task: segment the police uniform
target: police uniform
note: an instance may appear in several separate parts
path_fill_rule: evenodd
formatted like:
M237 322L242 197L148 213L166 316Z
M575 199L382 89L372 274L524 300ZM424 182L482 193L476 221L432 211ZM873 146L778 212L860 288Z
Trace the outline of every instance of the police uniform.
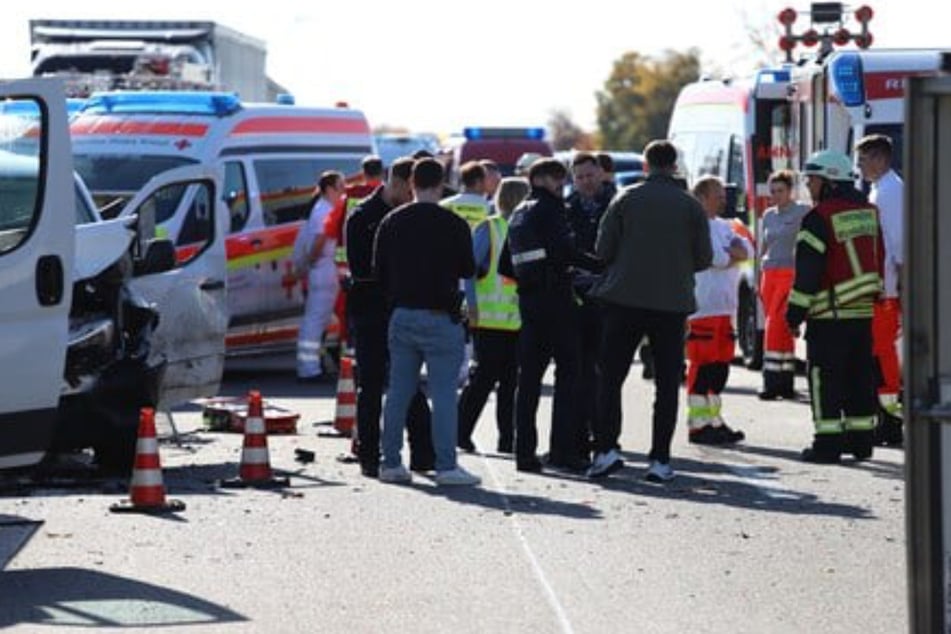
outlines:
M501 274L516 278L522 326L519 339L519 374L516 398L516 464L520 471L539 471L542 465L536 456L537 434L535 420L543 376L550 360L554 358L556 368L550 443L550 464L581 469L587 461L587 448L578 446L580 423L577 388L579 357L579 341L577 335L577 306L569 267L573 265L588 269L599 269L599 263L594 257L579 251L567 223L563 198L534 185L529 197L518 206L512 215L500 266Z
M841 453L852 453L858 461L872 456L872 439L876 410L875 380L871 326L874 303L882 292L882 264L883 244L877 211L851 183L851 162L845 155L824 149L810 157L803 173L825 179L819 201L803 219L796 243L795 277L786 314L787 323L794 331L805 320L810 393L815 434L813 444L802 452L803 459L810 462L838 463Z

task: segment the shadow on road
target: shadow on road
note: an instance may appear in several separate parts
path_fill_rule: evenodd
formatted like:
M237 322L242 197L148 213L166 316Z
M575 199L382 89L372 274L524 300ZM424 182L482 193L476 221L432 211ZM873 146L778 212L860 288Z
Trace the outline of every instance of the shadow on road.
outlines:
M822 501L816 494L788 489L775 476L776 468L747 465L738 466L720 462L709 462L676 456L671 462L678 475L672 482L660 485L644 481L646 459L643 454L621 453L629 464L612 476L600 482L605 489L630 493L644 497L673 499L704 504L718 504L758 511L796 515L821 515L857 519L874 519L875 515L868 509L853 505Z
M27 570L4 571L0 578L0 628L24 624L99 627L147 627L201 624L221 624L248 621L245 617L227 608L175 590L115 575L76 568L65 567Z
M602 513L596 508L589 505L562 501L539 496L514 493L509 491L500 492L480 487L456 487L425 484L411 486L415 491L444 498L457 503L479 506L491 510L495 510L508 514L514 513L528 515L555 515L568 518L583 519L602 519Z
M904 480L904 466L900 463L885 462L874 457L882 455L886 452L901 451L897 449L875 447L873 459L860 462L853 461L850 456L844 455L840 467L860 469L881 478L886 478ZM797 463L801 463L800 451L752 445L742 444L729 449L727 451L787 460Z

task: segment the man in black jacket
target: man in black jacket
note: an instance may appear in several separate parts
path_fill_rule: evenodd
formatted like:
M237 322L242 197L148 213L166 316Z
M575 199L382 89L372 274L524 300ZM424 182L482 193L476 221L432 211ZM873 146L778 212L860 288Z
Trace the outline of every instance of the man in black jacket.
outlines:
M573 190L566 200L568 223L574 235L576 248L583 252L593 253L600 220L612 198L613 190L607 190L602 179L604 171L595 154L587 152L579 152L573 155L571 165ZM574 288L580 300L578 309L579 367L578 391L581 401L577 408L582 421L579 427L579 444L589 444L595 416L596 376L595 366L598 354L601 332L601 317L599 305L589 297L589 293L597 278L593 273L577 272L574 278Z
M599 269L599 263L594 257L579 250L567 222L562 192L568 169L556 159L538 159L529 169L531 194L513 213L506 242L500 258L500 273L517 279L522 327L519 340L519 375L516 402L516 466L519 471L538 472L543 467L536 455L537 433L535 420L543 376L550 360L554 358L556 366L549 460L551 466L582 471L588 464L587 446L579 446L580 413L578 409L577 383L579 359L579 340L577 334L577 300L572 287L571 265L590 270Z
M372 271L373 248L379 224L390 211L412 199L410 178L414 162L412 158L401 158L393 162L386 182L354 208L345 226L347 257L352 279L352 287L348 294L348 314L350 318L356 353L358 455L363 475L377 478L380 459L380 430L383 394L388 361L387 340L388 313L383 291ZM411 450L410 469L420 471L431 470L434 465L434 450L431 437L429 408L425 395L419 390L412 402L407 419L407 427Z

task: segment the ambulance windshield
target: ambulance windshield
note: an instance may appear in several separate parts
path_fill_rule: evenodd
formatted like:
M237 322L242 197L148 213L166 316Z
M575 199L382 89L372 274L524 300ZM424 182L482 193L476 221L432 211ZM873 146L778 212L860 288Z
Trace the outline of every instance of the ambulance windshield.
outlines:
M119 155L104 156L100 155L79 155L74 156L75 168L94 195L106 192L114 194L133 194L142 188L149 179L162 172L180 166L198 163L194 160L177 156Z

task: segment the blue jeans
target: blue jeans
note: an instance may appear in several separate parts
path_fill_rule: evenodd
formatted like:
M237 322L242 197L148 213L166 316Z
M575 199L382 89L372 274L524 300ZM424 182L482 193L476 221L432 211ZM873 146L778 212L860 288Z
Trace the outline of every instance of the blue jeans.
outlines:
M384 410L384 420L382 442L384 467L391 468L400 465L404 424L410 402L417 391L421 367L425 361L430 395L432 401L432 433L435 452L435 467L438 472L456 468L457 416L456 396L458 373L464 354L465 336L463 326L452 322L447 313L421 309L396 308L390 319L388 337L390 360L390 375Z

